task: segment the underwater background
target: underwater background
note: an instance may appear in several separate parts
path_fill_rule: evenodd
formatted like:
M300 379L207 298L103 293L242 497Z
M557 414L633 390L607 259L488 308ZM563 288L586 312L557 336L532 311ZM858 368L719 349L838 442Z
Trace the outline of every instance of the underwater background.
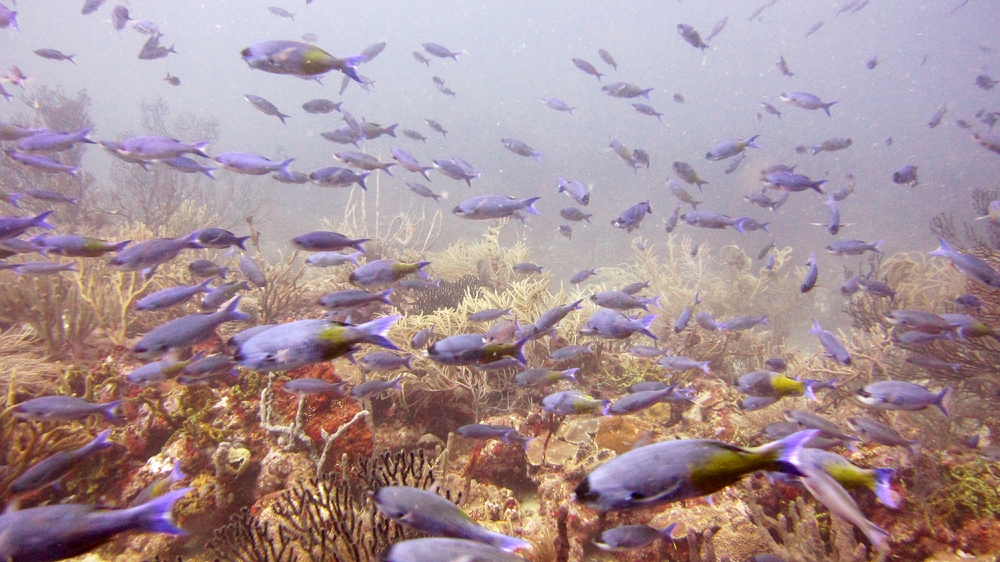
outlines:
M127 508L139 494L191 488L173 507L173 519L188 535L134 532L118 535L85 557L94 560L376 560L393 545L426 535L380 512L369 495L388 485L427 489L450 499L483 527L532 544L518 555L530 560L995 560L1000 554L1000 448L991 435L1000 428L1000 170L999 5L983 0L560 2L148 1L84 1L4 2L0 30L0 117L5 155L0 162L0 400L0 498L16 511L63 504ZM891 507L867 490L850 490L851 522L793 477L754 474L705 497L638 509L598 511L575 490L596 468L645 444L696 438L753 448L813 427L787 411L816 413L850 436L828 445L862 468L892 468ZM409 363L365 368L363 355L378 349L362 339L353 360L341 356L290 369L249 368L231 337L250 328L326 317L355 325L398 315L385 335ZM111 250L76 256L42 251L45 236L78 235L116 242L184 237L211 227L250 237L243 244L179 250L148 272L115 265ZM375 53L350 64L359 80L335 67L317 80L253 69L240 53L249 47L282 39L339 56ZM361 287L354 268L382 259L418 264L436 286L377 283L373 292L394 291L361 307L323 310L323 295ZM171 320L223 307L237 293L243 320L221 322L204 337L153 358L137 352L142 338ZM154 311L136 308L142 298L207 278L188 265L199 258L228 269L229 293L212 307L191 302ZM205 170L185 173L113 146L141 135L208 143ZM526 362L482 368L485 358L457 366L434 359L434 341L487 331L506 357L522 351ZM591 295L647 282L625 318L648 323L618 339L589 321L599 309ZM344 188L291 182L291 175L344 165L343 151L360 151L392 166ZM26 416L16 406L45 396L75 396L100 405L122 400L114 415L54 421ZM80 449L106 429L110 447L75 461L57 485L18 492L18 478L56 453ZM46 173L17 159L23 141L42 130L90 132L67 150L38 150L73 173ZM292 239L319 230L367 240L352 263L315 268L311 249ZM774 387L775 404L748 404L743 376L762 371L816 384L816 400ZM858 390L888 379L916 384L942 399L895 407L872 406ZM601 415L637 382L677 383L677 398L623 415ZM467 199L487 194L539 200L499 219L464 220L453 209ZM670 540L608 553L601 532L632 523L662 529L675 522ZM399 127L379 137L335 145L321 134L351 128L350 120ZM210 158L233 150L289 165L259 176ZM214 378L177 379L196 354L229 358ZM724 228L699 228L682 217L696 209L679 192L724 215ZM520 331L552 308L579 301L552 332ZM49 212L48 224L8 236L1 220ZM284 384L306 378L348 385L333 393L294 392ZM473 423L514 428L487 440L465 438L455 431ZM545 396L572 389L583 393L570 412L543 407ZM821 184L810 189L767 178L778 164ZM545 386L525 388L513 378L526 367L550 369ZM835 255L826 248L843 239L882 243L853 255ZM893 429L900 440L859 435L860 417ZM447 176L440 161L457 157L472 164L465 181ZM130 374L157 359L175 363L138 384ZM562 181L579 181L590 195L585 205L560 190ZM428 178L404 169L394 147L414 155ZM699 48L677 25L718 33ZM614 224L648 200L648 214L624 229ZM309 112L302 105L318 98L341 104L339 111ZM731 138L740 147L720 162L705 156ZM807 108L787 93L810 93L832 106ZM372 381L395 382L374 394L343 392ZM673 369L661 357L687 358L706 365ZM42 261L74 265L63 271L18 266ZM873 524L888 536L881 549L863 529ZM686 180L676 164L688 163L707 184ZM506 308L508 314L480 323L469 315ZM788 203L751 204L754 195L780 195ZM651 92L634 95L603 87L616 82ZM841 344L850 361L838 360L823 332ZM824 141L847 138L849 146L815 151ZM152 36L166 49L143 59ZM455 57L435 56L428 43L446 46ZM420 196L407 182L420 182L436 197ZM573 59L588 61L602 77L587 74ZM500 140L526 142L527 157ZM132 18L116 30L119 5ZM565 360L556 351L589 344ZM281 117L246 99L262 97ZM913 320L898 311L932 313ZM940 243L956 250L929 255Z

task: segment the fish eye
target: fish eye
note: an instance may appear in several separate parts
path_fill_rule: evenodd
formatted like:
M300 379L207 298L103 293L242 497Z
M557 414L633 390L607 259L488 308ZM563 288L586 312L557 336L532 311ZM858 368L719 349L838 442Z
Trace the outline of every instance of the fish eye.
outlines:
M275 362L276 356L274 353L269 353L264 356L263 361L267 363L271 363Z
M646 495L640 492L633 492L629 494L629 499L633 501L641 501L645 499Z

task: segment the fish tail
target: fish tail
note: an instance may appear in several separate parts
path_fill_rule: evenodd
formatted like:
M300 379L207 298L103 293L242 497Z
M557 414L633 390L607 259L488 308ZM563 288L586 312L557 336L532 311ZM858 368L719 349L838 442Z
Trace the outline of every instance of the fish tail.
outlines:
M951 389L950 387L947 387L941 391L935 398L933 405L940 409L947 418L949 414L944 403L944 401Z
M112 443L108 443L107 440L111 430L109 429L103 431L98 435L88 444L84 448L87 453L107 448L113 445Z
M672 541L673 537L672 535L673 531L677 525L677 523L672 523L660 531L659 532L660 536L665 539Z
M224 281L226 280L226 276L229 271L229 267L223 267L219 268L218 273L219 277Z
M250 316L238 310L239 304L243 296L237 296L219 313L227 321L236 321L249 319Z
M506 552L513 553L523 550L530 550L532 547L531 543L523 540L498 533L492 533L491 531L489 542L498 548Z
M171 483L175 483L180 481L186 478L188 475L181 470L181 460L176 460L174 466L172 470L168 476L168 478Z
M710 361L705 361L697 363L698 368L707 374L711 374L710 367Z
M393 293L395 289L387 289L379 294L379 300L384 303L390 305L394 304L387 298ZM356 259L355 262L356 264Z
M112 422L116 422L120 420L116 414L116 410L124 403L124 400L117 400L108 403L103 406L102 412L107 419Z
M744 227L745 221L749 219L749 217L742 217L735 220L732 225L734 229L742 234L746 234Z
M429 279L429 276L422 270L427 266L431 264L431 262L427 261L416 262L416 270L419 276L425 279Z
M818 322L814 317L813 320L813 325L812 329L809 330L808 333L817 335L821 333L822 329Z
M108 247L108 251L119 252L125 248L132 240L124 240L126 241L119 242Z
M584 301L581 299L576 301L571 304L569 310L572 311L577 310L581 310L582 308L579 304Z
M651 338L655 340L658 338L649 330L650 327L657 317L657 315L651 314L638 319L637 320L639 327L638 332Z
M898 503L894 495L891 486L891 482L896 470L889 468L876 468L874 471L873 491L879 500L885 505L893 509L898 509Z
M873 245L873 250L877 253L881 253L883 252L884 240L877 240Z
M195 143L191 146L193 153L206 158L210 158L208 154L204 152L204 149L208 147L211 141L203 141Z
M796 432L781 439L749 450L760 455L774 455L774 467L771 471L802 477L806 476L801 469L802 464L801 454L807 443L819 434L821 430L810 429Z
M767 227L771 223L767 222L765 222L760 224L760 228L765 232L770 233L770 232Z
M654 296L656 297L651 297L647 299L644 299L641 301L643 305L648 306L654 306L659 307L660 305L659 303L661 296Z
M397 346L390 341L386 336L389 329L402 316L396 315L379 318L357 326L362 333L360 341L371 344L380 346L392 350L401 350Z
M140 531L172 534L173 535L187 535L185 531L177 526L172 514L175 503L194 489L189 487L167 493L155 499L131 509L134 513L133 528Z
M537 151L535 151L532 155L536 162L541 163L541 159L544 154L544 153Z
M216 170L219 168L205 167L201 169L202 173L211 179L215 180L216 178L212 175L212 171Z
M825 194L825 192L820 188L823 184L827 183L828 180L822 180L815 182L811 185L809 187L814 190L821 194Z
M575 382L577 381L575 374L579 371L579 368L572 368L562 371L563 377L565 380L569 380Z
M834 101L836 102L832 102L824 104L823 104L822 108L828 116L831 116L830 109L833 105L837 104L838 102Z
M420 172L427 181L432 181L429 176L427 172L433 169L432 167L421 167Z
M760 148L754 141L761 135L755 135L745 141L747 147Z
M520 201L523 205L523 209L528 213L536 215L540 215L539 211L534 208L534 204L542 197L533 197Z
M367 191L368 189L365 183L365 179L369 176L371 172L365 172L360 174L356 182L363 190Z
M26 195L18 193L12 193L7 195L7 199L8 203L14 207L14 208L21 209L21 208L18 202L21 199Z
M245 242L251 238L250 236L246 236L244 237L240 237L236 238L236 240L235 245L239 247L240 249L245 251L246 250L245 246Z
M291 117L290 115L285 114L278 112L278 115L277 115L283 124L286 124L285 119Z
M938 237L939 244L939 248L929 253L929 255L935 256L946 257L950 257L951 254L955 253L954 249L944 238Z
M32 225L36 227L45 228L50 229L55 227L45 219L55 211L50 210L39 214L32 219Z
M415 357L411 354L406 357L406 358L403 364L404 364L407 370L412 370L413 368L411 364L411 363L414 358Z

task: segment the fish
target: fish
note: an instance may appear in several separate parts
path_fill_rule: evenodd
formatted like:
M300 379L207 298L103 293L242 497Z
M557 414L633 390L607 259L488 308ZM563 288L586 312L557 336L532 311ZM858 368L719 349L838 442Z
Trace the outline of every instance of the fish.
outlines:
M854 500L835 479L824 471L806 468L806 476L802 481L811 494L834 514L843 518L860 529L872 543L877 550L884 552L888 551L889 534L864 517Z
M334 383L320 379L305 377L288 380L282 385L282 390L288 393L301 396L311 394L332 393L341 396L346 396L345 387L348 383L343 381Z
M367 354L357 360L358 366L364 371L389 372L401 368L412 370L411 362L414 356L410 354L402 357L390 352L376 351Z
M946 106L942 106L942 107L938 109L932 117L928 124L929 128L933 129L940 125L947 110Z
M573 311L583 309L580 305L583 299L564 305L556 305L546 311L536 320L532 329L532 335L540 336L552 329ZM590 276L595 274L593 269L576 274L573 279L585 272L586 276L576 282L570 281L574 284L578 284Z
M212 335L217 327L224 323L249 319L248 315L238 310L240 297L236 297L226 308L213 313L187 315L169 321L151 330L141 337L132 350L138 357L149 358L161 355L172 349L179 349L192 346L203 341Z
M536 273L541 274L543 269L542 267L532 263L528 262L521 262L512 266L513 270L519 273L528 274L532 274Z
M641 222L645 217L647 213L652 215L652 212L649 200L638 203L628 208L616 219L610 222L614 227L625 230L629 233L633 230L639 228Z
M139 271L151 268L170 261L176 257L182 251L186 249L199 249L203 247L196 241L200 231L194 231L186 236L177 238L156 238L132 244L117 253L109 262L113 268L123 271Z
M598 54L601 59L608 65L613 67L616 72L618 70L618 66L612 55L607 50L602 48L598 50Z
M181 469L181 463L178 459L174 464L170 472L164 477L158 479L147 486L137 494L129 504L129 507L133 508L147 503L168 493L170 486L188 477Z
M735 317L718 323L718 329L721 331L741 331L749 329L759 325L768 326L768 317L766 315L758 317L746 316Z
M577 368L572 368L561 371L545 368L536 368L523 371L514 376L513 383L514 385L521 388L535 388L542 387L554 384L559 381L564 380L575 382L577 381L575 374L580 370Z
M772 105L767 102L760 102L760 106L768 113L778 117L780 120L782 114L779 110Z
M42 422L51 421L66 422L82 419L96 414L103 415L108 421L115 422L119 420L116 411L123 404L125 400L118 400L106 403L93 403L78 397L58 395L56 396L44 396L30 399L13 406L11 411L13 416L19 419Z
M703 185L710 183L701 179L693 167L686 163L681 161L675 161L673 164L673 169L677 176L688 184L697 185L701 191Z
M348 187L355 184L367 192L367 186L365 182L371 172L367 171L358 173L348 168L338 167L326 167L311 172L308 177L308 181L319 187L334 188Z
M677 103L685 104L685 99L683 95L679 93L675 93L672 99Z
M884 244L884 239L869 243L860 240L850 239L844 239L836 242L826 247L827 252L836 255L853 255L851 256L863 255L866 251L870 251L874 253L882 253L882 247Z
M181 304L187 301L195 295L209 290L208 285L212 282L211 278L194 285L186 286L172 287L160 290L150 294L138 300L134 306L135 310L146 311L153 311L167 308Z
M672 214L666 219L665 224L665 229L668 234L673 232L677 225L681 215L680 210L681 210L680 206L676 206Z
M765 360L765 366L770 370L775 372L782 373L787 369L787 362L783 358L779 357L773 357Z
M176 535L186 535L185 531L175 525L172 514L175 503L194 489L184 488L166 494L138 506L122 509L83 504L56 504L6 512L0 516L0 528L7 530L0 542L0 558L7 560L60 560L84 554L108 542L122 532L135 531Z
M417 51L413 51L412 54L415 60L426 65L429 69L430 63L430 59L429 59L421 53Z
M307 43L285 40L274 40L257 43L242 50L241 56L251 69L261 70L269 73L302 77L315 77L333 70L339 71L357 82L362 82L354 67L364 61L364 55L356 55L344 57L336 57L317 47Z
M11 493L18 494L39 490L57 482L83 461L92 455L113 445L107 440L111 430L104 430L91 441L78 449L60 451L32 465L11 482L9 488Z
M484 195L468 199L458 204L451 212L462 218L476 220L499 219L509 217L520 210L536 215L540 214L533 206L542 197L533 197L522 199L517 199L508 196L494 195Z
M6 240L18 237L33 228L51 229L55 227L46 220L54 211L49 210L32 217L16 217L0 216L0 241Z
M128 8L121 5L116 5L113 9L111 15L111 19L114 29L120 32L131 19Z
M914 187L918 185L917 172L917 167L909 164L907 164L900 168L900 169L893 173L892 178L893 183L901 185L907 185Z
M588 74L596 77L600 83L601 77L605 74L600 73L592 64L585 60L578 58L573 58L572 61L575 66L580 70Z
M812 252L809 259L806 264L809 268L803 281L800 287L800 293L808 293L816 285L818 278L818 264L815 256L815 252Z
M466 539L440 538L421 538L397 542L385 550L381 557L386 562L461 562L466 561L487 562L525 562L525 559L490 545Z
M708 210L694 210L681 214L679 218L689 225L701 228L714 229L724 229L727 227L732 227L738 230L742 227L740 223L740 219L735 219L724 214Z
M342 104L339 102L336 103L326 99L318 98L306 102L302 104L302 107L305 112L312 114L327 114L335 111L339 112Z
M786 76L791 77L795 75L791 72L783 55L781 55L777 61L776 65L781 73Z
M195 277L203 278L217 276L224 280L229 268L220 266L210 260L204 259L198 259L188 263L188 271Z
M818 322L814 317L813 322L813 326L809 333L816 335L825 351L825 355L833 359L842 365L849 366L851 363L851 356L842 342L832 333L822 329Z
M422 167L417 160L408 152L404 149L395 147L391 149L391 153L394 159L398 162L400 166L409 171L422 174L428 181L431 181L427 173L429 171L433 169L433 167Z
M655 297L641 299L619 291L600 291L591 295L590 300L600 307L609 308L616 310L623 311L639 308L648 311L648 306L659 306L659 296Z
M127 139L118 143L112 144L102 143L103 146L118 155L127 157L142 161L151 161L164 160L185 154L192 154L206 158L210 158L208 154L203 151L208 147L209 141L188 143L168 138L156 136L141 136Z
M431 263L426 261L407 263L388 258L370 261L354 270L349 276L349 282L360 287L392 283L400 280L405 276L416 273L422 277L428 277L422 270Z
M607 411L609 415L626 415L638 412L665 401L669 397L673 396L679 383L676 383L665 388L650 390L641 390L633 391L613 402L608 406Z
M628 295L634 295L648 288L650 281L640 282L632 283L621 288L619 291Z
M700 292L695 294L692 304L687 306L678 317L673 326L674 333L679 333L685 330L693 314L693 308L702 302L699 298Z
M213 311L223 304L228 301L241 291L249 290L249 284L245 281L233 281L210 289L206 295L200 300L199 307L205 311Z
M482 336L477 334L461 334L439 340L426 350L427 357L436 362L445 365L485 365L509 356L515 359L522 365L526 364L522 349L525 343L530 340L530 336L526 336L513 343L499 343L487 344Z
M441 124L434 120L429 119L425 119L426 124L433 130L441 133L445 138L448 132L444 128Z
M662 122L662 117L663 113L658 112L652 107L646 104L640 103L633 103L632 106L636 111L642 114L655 117Z
M845 422L867 442L873 442L888 446L899 447L904 447L910 450L914 454L918 453L921 445L919 441L906 439L891 427L870 419L855 416L846 418Z
M49 262L40 261L42 262L25 262L14 265L8 269L19 275L32 276L44 276L66 271L74 272L78 271L75 266L76 262L63 263Z
M810 379L801 380L793 379L781 374L769 371L755 371L742 376L737 379L735 386L738 390L752 396L781 398L791 396L803 396L812 401L816 401L815 391L824 388L836 388L836 380L824 382Z
M645 149L639 148L635 148L632 153L632 160L641 165L645 165L647 169L650 167L650 158L648 153Z
M542 409L552 414L565 416L583 414L599 411L604 415L608 415L608 409L611 401L597 399L577 390L569 390L546 395L542 401Z
M0 28L4 29L11 27L16 30L20 30L16 18L18 12L11 10L0 3Z
M878 58L877 54L873 54L866 63L865 66L870 70L874 70L877 65L881 62Z
M241 367L260 372L284 371L307 365L331 360L354 351L359 344L365 343L396 351L401 351L385 336L388 330L401 316L387 316L362 324L355 325L319 319L295 321L268 328L252 335L238 344L234 359Z
M960 252L945 239L938 236L939 248L929 253L929 255L943 257L949 260L956 269L965 276L993 288L1000 288L1000 274L984 260L974 255ZM0 239L4 238L0 229Z
M67 55L55 49L41 48L34 51L35 54L45 59L57 61L68 61L74 64L76 64L74 60L73 61L75 55Z
M720 331L720 325L715 320L711 312L702 310L698 312L696 316L696 322L699 326L708 331Z
M721 142L708 151L705 157L709 160L716 161L729 158L741 153L748 147L759 148L759 146L754 142L760 135L756 135L744 140L734 139Z
M528 145L516 139L506 138L501 140L502 145L512 152L519 155L534 158L537 162L541 163L541 159L543 153L535 150Z
M700 34L691 26L687 24L678 24L677 29L678 33L687 43L696 48L698 48L703 52L710 46L702 40Z
M724 29L728 22L728 16L717 22L709 34L704 40L705 44L709 43L715 37Z
M969 294L964 294L959 296L954 299L955 303L963 307L967 308L976 309L980 309L983 305L982 301L973 295Z
M549 358L554 361L564 361L578 357L582 355L589 354L593 355L592 343L581 346L568 346L560 348L550 353Z
M631 83L623 82L615 82L602 87L601 91L612 97L627 99L638 97L644 97L650 99L649 95L655 88L650 88L644 89Z
M815 24L806 32L805 37L808 37L818 31L824 25L825 21L820 21Z
M358 266L357 258L363 254L360 251L349 254L345 254L337 252L328 251L326 252L319 252L309 256L306 260L306 264L312 267L333 267L349 263Z
M949 415L943 402L952 389L947 387L935 394L923 387L916 384L903 381L877 381L855 391L859 401L869 407L882 410L904 410L913 411L922 410L931 406L937 407L945 416Z
M779 99L783 102L801 108L809 110L823 109L828 116L831 116L829 109L839 102L824 102L818 97L809 93L794 91L791 91L780 94Z
M379 161L370 155L354 151L345 151L343 152L334 153L334 157L339 161L349 166L369 171L380 170L384 171L388 176L393 176L389 168L396 165L395 163L384 163Z
M275 105L262 97L251 94L248 94L244 96L246 100L252 104L253 106L266 115L278 117L283 124L286 124L285 118L291 117L290 116L281 112Z
M242 254L237 257L237 266L239 270L245 278L258 287L263 288L267 287L267 277L257 262Z
M422 46L425 51L431 55L440 58L451 58L457 62L457 56L462 53L449 51L449 49L441 45L434 43L423 43Z
M230 247L238 247L242 250L246 250L244 243L252 237L249 236L239 237L227 230L214 227L198 230L195 240L198 244L207 248L215 248L222 249Z
M8 147L4 152L7 157L21 165L45 173L65 173L73 176L78 179L83 179L83 171L81 167L65 165L50 158L41 155L24 153Z
M569 225L563 224L558 227L557 230L561 235L570 240L572 239L572 235L573 231Z
M806 430L756 448L745 448L714 440L702 439L684 439L659 442L626 452L591 471L574 490L575 501L600 512L636 510L709 495L736 483L753 472L762 471L778 472L795 476L804 475L799 466L804 445L815 436L815 430Z
M365 48L361 53L365 59L363 62L369 62L375 58L384 51L387 45L388 44L383 41L371 45Z
M662 529L657 529L644 525L623 525L604 531L592 541L595 546L606 552L622 552L647 547L660 539L673 540L672 533L677 523L673 523Z
M649 330L658 315L649 315L635 319L630 318L618 311L606 308L599 308L590 317L584 327L580 329L579 333L585 335L591 335L614 339L624 339L635 333L642 334L656 341L657 337Z
M83 15L89 15L97 11L107 0L85 0L81 13Z
M995 133L986 133L984 134L976 133L971 136L975 142L984 148L996 154L1000 154L1000 136ZM991 120L990 125L992 128L992 123L996 121L996 118ZM991 112L991 117L996 112ZM985 123L987 120L983 119Z
M823 195L824 193L821 186L829 181L823 180L815 181L805 175L792 172L778 171L766 174L762 176L762 181L768 185L776 189L781 189L790 192L799 192L808 189L812 189Z
M546 97L541 99L547 106L557 111L569 112L572 116L574 110L578 108L574 107L571 107L566 103L559 99L552 97Z
M845 443L849 443L860 440L858 438L843 431L833 422L819 415L803 410L788 409L783 411L784 418L790 422L794 422L798 429L814 429L821 430L817 437L838 440Z
M325 251L338 251L349 248L352 248L364 253L363 244L371 240L366 238L353 239L337 232L327 231L314 231L296 237L291 240L292 245L302 250L314 252Z
M184 173L201 173L214 180L216 179L211 173L218 168L205 166L193 159L186 156L181 155L169 159L163 160L162 163L174 170Z
M845 149L851 146L853 143L852 139L847 137L836 137L824 141L820 146L806 147L812 151L812 154L814 155L824 151L831 152Z
M587 206L590 198L590 194L586 187L580 182L575 180L571 181L565 181L562 177L558 177L559 187L558 193L566 193L567 196L576 201L583 206Z
M975 83L976 86L984 90L992 90L996 85L999 81L992 79L988 74L981 74L976 77Z
M504 316L510 315L512 309L509 307L505 309L489 309L478 311L469 315L468 318L470 322L487 322L495 320Z
M73 235L60 235L58 236L41 236L31 239L33 243L43 249L43 253L72 257L99 257L107 253L118 252L125 248L132 241L128 240L116 243L110 243L105 240Z
M130 383L142 387L148 386L174 378L182 372L184 368L194 361L202 359L202 354L200 353L188 360L178 360L174 358L168 358L143 365L129 373L125 379Z

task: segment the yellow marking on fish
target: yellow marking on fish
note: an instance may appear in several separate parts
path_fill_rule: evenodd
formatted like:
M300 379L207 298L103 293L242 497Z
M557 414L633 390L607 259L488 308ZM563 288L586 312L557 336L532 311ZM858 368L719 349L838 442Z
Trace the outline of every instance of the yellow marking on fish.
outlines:
M717 449L701 466L689 465L691 483L703 495L711 494L735 483L748 474L761 470L773 469L777 468L776 462L780 454L780 450L774 450L761 453L748 450L739 447L723 444L710 444Z
M798 381L782 375L772 378L772 386L775 392L775 395L779 397L792 396L800 396L804 394L805 390L805 385L802 381Z

